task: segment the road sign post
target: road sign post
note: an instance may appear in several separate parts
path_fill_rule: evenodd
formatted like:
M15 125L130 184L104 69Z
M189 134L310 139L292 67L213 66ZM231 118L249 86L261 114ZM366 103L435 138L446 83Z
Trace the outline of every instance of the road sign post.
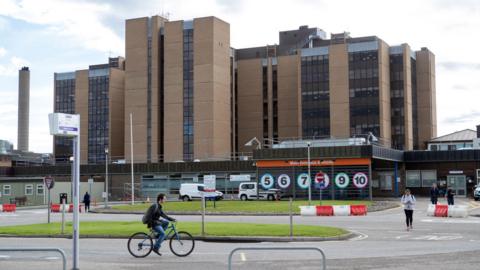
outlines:
M50 176L48 176L44 178L44 184L48 191L47 198L48 196L47 205L47 210L48 214L47 215L47 220L49 224L50 222L51 204L51 195L50 191L53 187L54 185L54 181L52 177Z
M73 137L73 157L74 162L72 168L72 174L73 212L73 232L72 236L73 242L73 262L72 269L75 270L79 269L79 199L80 177L80 115L76 114L53 113L49 115L50 134L56 136Z

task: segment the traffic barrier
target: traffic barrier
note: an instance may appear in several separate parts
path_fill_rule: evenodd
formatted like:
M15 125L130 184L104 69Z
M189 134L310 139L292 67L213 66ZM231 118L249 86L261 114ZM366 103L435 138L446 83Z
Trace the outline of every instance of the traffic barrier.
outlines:
M3 210L3 206L4 205L0 204L0 212L4 211Z
M367 215L367 206L365 205L351 205L350 207L351 211L350 214L356 216L363 215Z
M70 213L72 213L74 208L72 203L71 205L70 203L68 211ZM80 203L79 206L79 212L83 212L80 210L82 209L82 205Z
M299 206L300 208L300 214L303 216L316 216L316 207L314 206Z
M367 205L336 205L334 206L300 206L300 215L305 216L347 216L354 215L358 216L367 214Z
M468 216L468 206L464 205L451 205L449 206L448 207L448 217L464 218Z
M448 215L448 205L443 205L437 204L435 208L434 216L437 217L447 217Z
M3 212L15 212L16 210L16 205L14 204L3 204Z
M436 205L432 204L429 204L427 210L427 216L435 216L435 213Z
M334 204L333 209L334 216L349 216L351 211L350 206L351 205L335 205Z
M50 209L52 213L53 212L60 212L60 204L52 204Z
M331 206L316 206L316 212L317 216L333 216L333 207Z

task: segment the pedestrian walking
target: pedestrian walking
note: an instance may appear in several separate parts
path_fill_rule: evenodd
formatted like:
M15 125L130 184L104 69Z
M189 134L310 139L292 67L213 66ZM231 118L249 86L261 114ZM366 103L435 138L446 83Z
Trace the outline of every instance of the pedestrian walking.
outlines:
M439 190L436 183L435 182L432 186L432 188L430 190L430 195L431 203L435 205L437 204L439 194Z
M413 229L412 222L413 224L413 215L414 207L416 200L414 196L411 193L409 189L406 189L401 199L401 202L404 206L404 213L405 211L406 221L407 231Z
M90 208L90 196L88 192L86 192L84 196L83 201L85 208L85 212L89 212Z
M455 195L452 189L450 187L447 191L446 198L447 196L447 201L448 205L454 205L454 195Z

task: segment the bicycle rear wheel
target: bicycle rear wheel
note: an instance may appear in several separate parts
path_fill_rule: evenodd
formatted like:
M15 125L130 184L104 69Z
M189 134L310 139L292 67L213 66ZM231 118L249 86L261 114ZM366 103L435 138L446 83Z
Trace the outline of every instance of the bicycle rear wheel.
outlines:
M178 232L170 238L170 244L169 242L170 249L175 256L183 257L188 256L193 250L195 246L195 242L193 236L187 232L181 231L179 232Z
M130 236L130 237L127 245L129 253L133 256L137 258L142 258L148 256L151 252L153 248L153 243L152 238L147 234L142 232L138 232Z

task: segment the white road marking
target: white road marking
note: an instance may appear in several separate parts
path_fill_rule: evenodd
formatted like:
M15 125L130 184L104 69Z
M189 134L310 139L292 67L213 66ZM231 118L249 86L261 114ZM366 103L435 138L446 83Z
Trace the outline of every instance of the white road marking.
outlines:
M7 255L0 255L0 260L6 260L11 258L11 256Z
M421 222L436 223L443 223L462 224L480 224L480 219L474 219L476 220L469 219L465 219L447 218L441 218L433 220L431 219L425 219L421 220Z
M368 236L368 235L357 231L351 230L350 231L352 232L358 235L359 236L357 236L353 238L349 239L349 241L358 241L363 240L369 237Z
M241 260L244 262L246 261L246 258L245 253L241 252L243 253L240 253Z
M45 260L60 260L60 257L52 256L50 257L44 257Z

